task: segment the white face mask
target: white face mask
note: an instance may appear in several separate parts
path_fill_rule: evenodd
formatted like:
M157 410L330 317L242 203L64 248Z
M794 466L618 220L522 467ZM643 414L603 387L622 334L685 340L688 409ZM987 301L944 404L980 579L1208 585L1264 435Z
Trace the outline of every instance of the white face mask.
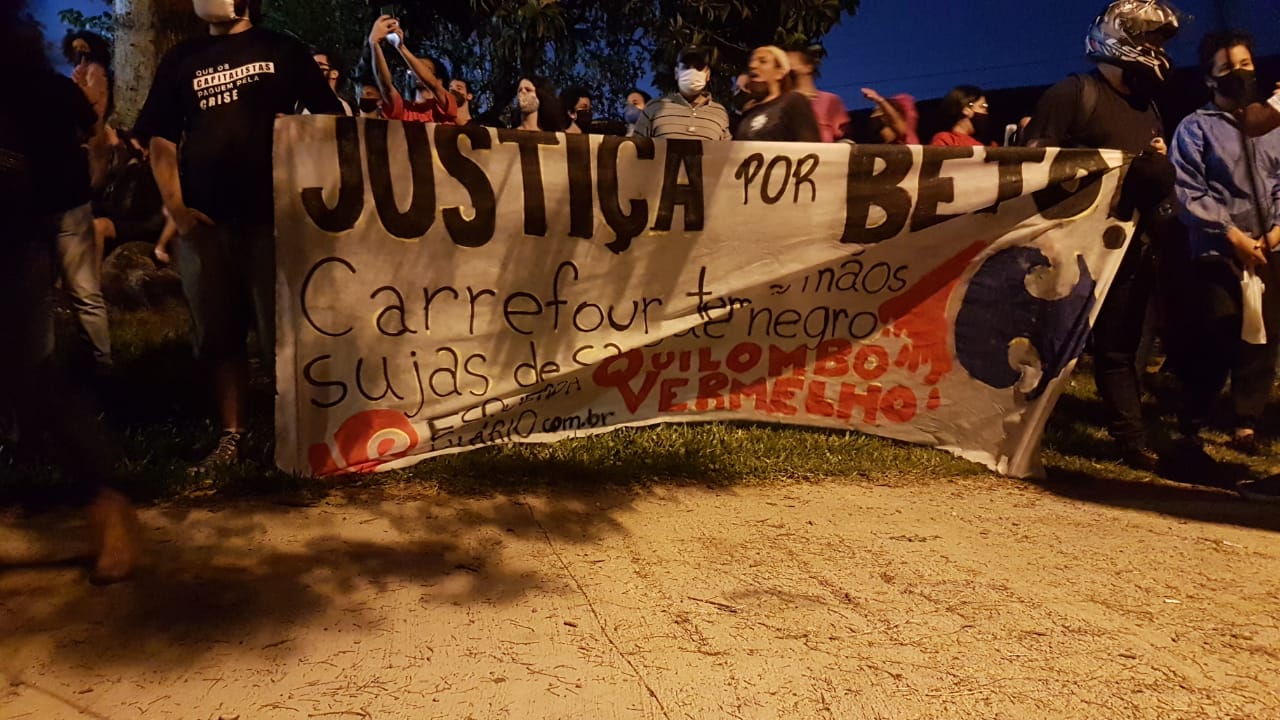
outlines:
M539 100L536 93L526 93L518 95L518 103L520 111L525 114L530 114L538 111L540 106Z
M703 93L707 84L707 71L689 68L678 70L677 75L678 86L681 93L686 96L697 96Z
M235 5L237 0L193 0L193 6L196 15L206 22L212 24L219 24L233 22L244 18L236 14Z

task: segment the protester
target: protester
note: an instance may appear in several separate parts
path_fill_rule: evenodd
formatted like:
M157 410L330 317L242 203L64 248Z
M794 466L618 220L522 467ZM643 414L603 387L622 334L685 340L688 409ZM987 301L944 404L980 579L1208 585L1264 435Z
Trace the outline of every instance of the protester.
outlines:
M635 127L646 106L653 99L647 92L633 88L627 95L623 118L626 129L625 134L629 138L635 135Z
M809 100L795 91L789 58L785 52L776 46L766 46L755 49L750 60L745 89L752 97L741 117L735 135L736 140L820 142L823 138Z
M554 91L546 80L535 77L525 77L520 80L517 87L516 106L518 117L516 129L532 131L560 132L564 130L567 117L560 109L560 105Z
M1177 171L1177 197L1188 232L1193 271L1190 286L1178 290L1189 295L1187 306L1198 322L1188 323L1192 335L1179 368L1185 396L1179 428L1188 442L1199 444L1199 436L1230 373L1236 427L1231 443L1242 452L1257 453L1256 429L1274 384L1280 336L1280 277L1268 256L1280 243L1280 134L1274 133L1252 140L1243 137L1236 116L1258 97L1252 38L1241 31L1206 34L1200 46L1201 69L1213 94L1213 101L1181 122L1175 136L1171 157ZM1265 284L1263 302L1266 343L1252 345L1241 340L1243 305L1240 274L1254 272Z
M560 103L566 114L566 133L571 134L589 133L593 120L592 102L588 92L585 88L572 86L561 92Z
M361 93L358 103L359 116L364 118L379 119L384 119L381 109L382 98L380 90L374 81L370 80L360 84Z
M992 128L988 102L983 91L975 86L963 85L952 89L941 101L940 109L944 122L950 129L935 134L930 142L930 146L986 146L990 141Z
M110 44L103 36L88 31L77 31L68 33L63 42L62 52L64 59L73 66L72 79L82 90L97 114L99 129L113 111L113 76Z
M419 59L408 49L405 31L395 18L383 14L375 21L369 40L376 81L382 97L381 113L387 119L429 123L454 124L457 116L457 103L444 84L447 79L442 63L432 58ZM415 96L412 101L406 101L394 84L393 77L382 47L384 41L392 43L408 66L410 73L410 84Z
M12 399L22 442L48 435L73 501L87 505L97 553L91 577L96 584L124 580L134 572L140 553L136 513L126 496L112 487L112 455L85 394L72 391L52 359L54 327L50 299L53 271L49 249L57 230L59 213L82 204L90 182L81 144L100 115L73 82L56 74L45 58L42 37L27 12L25 0L0 4L0 67L23 69L11 76L6 88L25 102L0 105L0 309L0 393Z
M325 51L313 49L312 54L314 60L329 84L334 94L343 108L345 116L354 116L355 112L350 103L343 98L339 90L339 81L341 77L341 73L331 58L331 54Z
M460 78L454 78L449 84L449 91L453 96L457 107L456 124L460 126L479 125L479 121L472 109L472 104L474 96L470 89L468 82Z
M1172 192L1173 171L1163 155L1162 120L1154 101L1155 91L1167 81L1171 62L1163 46L1176 35L1180 24L1174 11L1157 1L1115 0L1096 18L1086 37L1087 56L1098 66L1092 74L1071 76L1045 92L1026 130L1028 145L1044 147L1115 148L1137 155L1126 178L1121 198L1130 218L1135 209L1139 214L1138 238L1159 234L1172 212L1168 199ZM1094 371L1099 393L1108 417L1109 430L1125 462L1136 468L1155 469L1159 459L1148 446L1142 414L1137 355L1154 280L1152 267L1143 240L1130 243L1093 328Z
M80 329L80 337L88 347L94 373L102 377L111 373L112 363L109 317L101 286L101 261L95 240L90 185L87 181L74 195L82 201L60 213L55 249L62 284L71 299ZM91 32L74 32L67 35L63 44L63 55L73 66L72 79L94 110L94 120L81 140L91 155L85 153L87 178L99 177L102 173L101 159L105 153L104 138L105 120L113 107L110 47L104 38Z
M269 361L275 346L275 300L272 155L273 126L277 115L292 113L300 104L313 113L340 114L343 108L305 46L294 39L255 25L261 14L261 0L195 0L196 14L209 25L208 35L182 43L169 52L162 61L134 132L149 140L152 168L167 210L181 234L174 251L191 312L197 356L211 365L221 434L216 449L199 465L200 472L238 460L245 419L249 367L245 334L255 324L262 353ZM208 68L229 68L221 73L209 74Z
M708 89L711 71L709 53L703 48L692 46L683 49L679 54L675 71L678 90L647 104L635 121L633 134L638 137L719 141L732 139L727 109L712 99Z
M918 129L919 115L913 96L906 94L899 94L887 100L872 88L862 88L862 95L876 106L871 115L866 137L863 141L869 143L919 145Z
M819 90L816 86L815 80L820 74L820 63L825 51L821 46L811 46L802 51L792 51L787 53L795 80L795 90L810 100L821 134L822 142L834 142L844 137L850 123L850 117L841 98L836 94Z

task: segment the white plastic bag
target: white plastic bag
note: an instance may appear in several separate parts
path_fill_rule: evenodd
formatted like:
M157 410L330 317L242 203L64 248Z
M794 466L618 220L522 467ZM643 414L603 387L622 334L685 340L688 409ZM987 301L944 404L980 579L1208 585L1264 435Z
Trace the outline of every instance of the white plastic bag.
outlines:
M1250 268L1244 271L1241 282L1242 302L1242 326L1241 337L1244 342L1255 345L1261 345L1266 344L1267 338L1263 312L1263 296L1265 289L1265 285L1261 278Z

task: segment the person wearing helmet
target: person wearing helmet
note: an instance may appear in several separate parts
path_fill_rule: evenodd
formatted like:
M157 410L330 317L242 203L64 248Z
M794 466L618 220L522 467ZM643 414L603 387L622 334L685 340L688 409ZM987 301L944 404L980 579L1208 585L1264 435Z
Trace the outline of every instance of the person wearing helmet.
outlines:
M1163 47L1179 30L1179 17L1169 5L1155 0L1117 0L1109 4L1091 25L1086 38L1086 55L1097 65L1093 73L1071 76L1046 91L1026 129L1027 145L1038 147L1111 148L1137 155L1127 175L1117 211L1127 221L1136 209L1140 216L1137 237L1158 234L1173 216L1173 170L1166 157L1162 120L1153 97L1170 75L1171 61ZM1093 328L1094 374L1108 417L1108 429L1126 463L1140 469L1155 470L1159 459L1147 446L1136 360L1155 277L1144 242L1131 242Z

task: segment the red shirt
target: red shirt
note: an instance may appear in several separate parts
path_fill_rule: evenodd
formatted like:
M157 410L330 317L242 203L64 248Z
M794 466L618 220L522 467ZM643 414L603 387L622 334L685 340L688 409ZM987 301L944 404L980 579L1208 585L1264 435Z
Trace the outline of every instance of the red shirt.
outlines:
M404 121L445 124L456 124L458 110L456 101L451 93L445 92L445 100L442 104L433 94L426 102L421 103L405 101L397 90L392 89L392 100L389 104L385 100L380 104L384 119Z
M934 135L930 144L932 146L963 146L982 147L983 143L971 136L953 132L940 132Z

